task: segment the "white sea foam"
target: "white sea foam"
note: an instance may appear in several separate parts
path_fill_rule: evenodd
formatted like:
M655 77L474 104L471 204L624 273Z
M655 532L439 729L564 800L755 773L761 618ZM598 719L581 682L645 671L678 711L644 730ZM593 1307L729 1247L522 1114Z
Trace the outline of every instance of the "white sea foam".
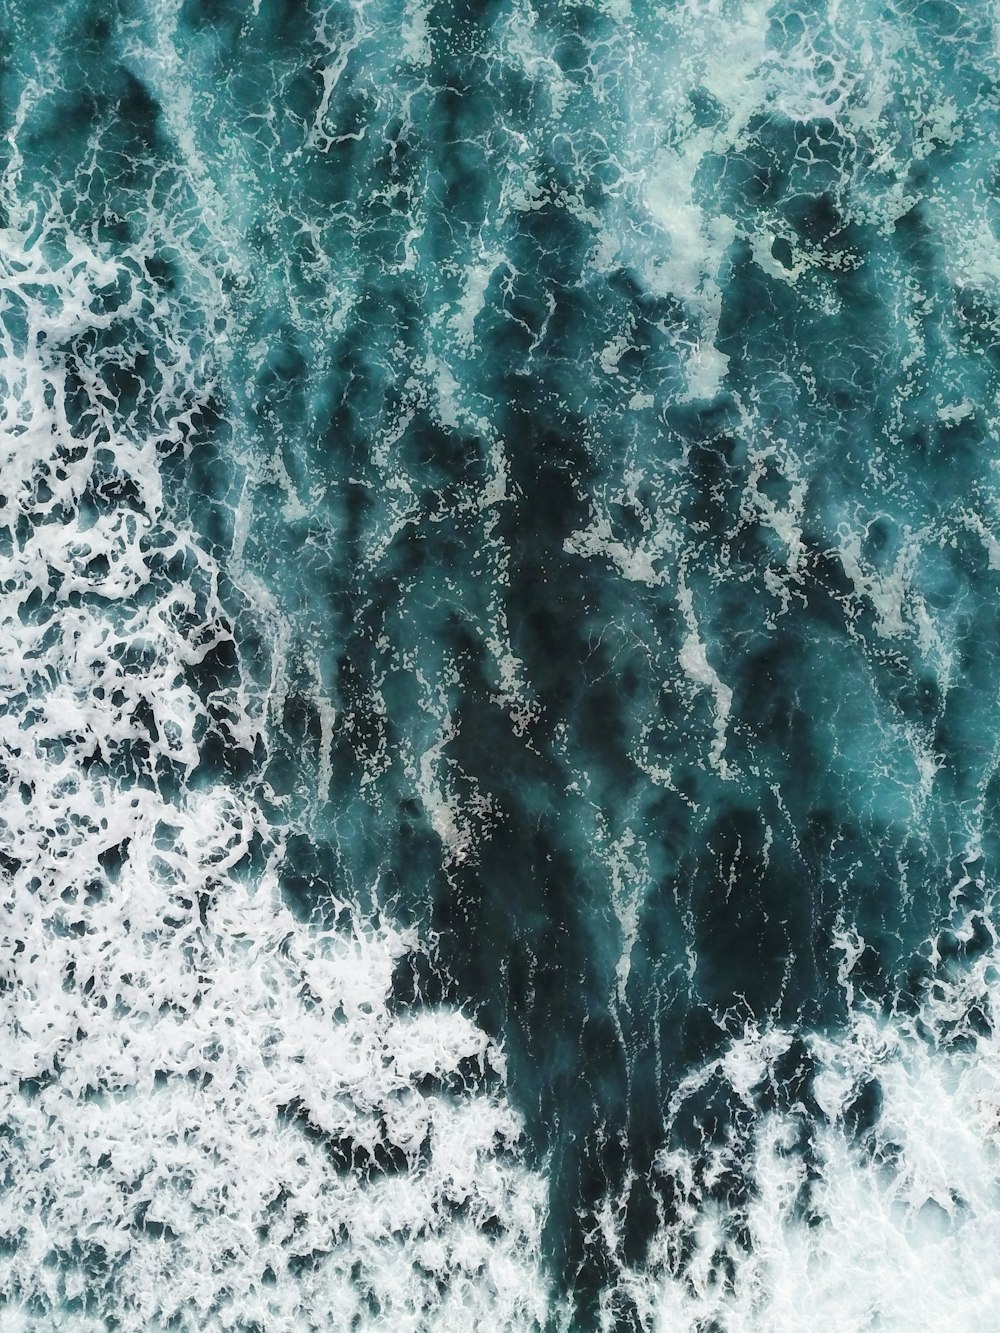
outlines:
M814 1061L810 1108L805 1091L781 1109L761 1110L761 1098L789 1069L775 1070L792 1049L792 1031L751 1025L733 1040L722 1057L689 1076L673 1096L672 1118L699 1089L721 1082L733 1106L744 1108L743 1126L735 1118L728 1139L700 1150L663 1150L656 1170L676 1183L679 1216L659 1233L643 1272L629 1272L622 1281L638 1306L644 1328L659 1333L694 1333L711 1327L733 1333L802 1333L820 1327L840 1333L944 1329L981 1333L996 1328L1000 1312L1000 1283L994 1262L1000 1240L1000 1040L988 1030L1000 989L1000 951L991 925L973 913L948 934L949 954L978 935L985 948L960 962L941 957L945 936L928 946L936 970L915 1013L879 1016L856 997L850 976L865 947L855 932L841 931L837 942L845 957L840 977L850 1003L850 1022L838 1033L804 1036L802 1062ZM727 1200L715 1187L726 1173L743 1173L748 1185L745 1200Z
M0 905L0 1092L4 1185L0 1211L0 1323L5 1330L105 1330L194 1329L528 1329L541 1322L548 1302L537 1259L545 1191L519 1157L520 1123L504 1097L502 1055L458 1010L392 1004L392 973L421 947L414 936L330 898L336 930L295 918L280 894L283 830L269 827L251 786L216 777L203 763L203 738L216 732L231 753L266 742L266 689L241 683L206 689L194 668L233 633L220 592L220 569L165 497L160 456L181 447L211 371L198 339L152 291L139 247L113 257L69 234L50 216L29 245L16 226L3 234L0 564L0 735L3 883ZM158 387L140 390L140 409L125 413L109 387L112 373L142 346L156 357ZM88 335L111 327L122 336L105 343Z
M731 687L724 683L708 660L706 647L700 636L698 623L694 612L692 595L686 584L684 567L682 563L678 584L678 600L688 631L679 653L679 663L686 676L697 686L709 689L713 696L715 707L714 726L716 737L711 749L711 758L723 778L731 777L730 767L724 757L733 693Z

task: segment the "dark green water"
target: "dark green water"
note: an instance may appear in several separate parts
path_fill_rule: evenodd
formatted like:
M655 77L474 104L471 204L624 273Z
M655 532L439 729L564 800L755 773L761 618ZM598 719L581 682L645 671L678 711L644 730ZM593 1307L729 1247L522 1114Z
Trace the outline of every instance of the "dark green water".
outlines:
M0 1282L15 1328L806 1330L844 1330L997 1327L999 1059L993 1036L1000 632L998 32L988 5L527 3L11 2L1 17L3 494L5 923L7 1202L0 1201Z

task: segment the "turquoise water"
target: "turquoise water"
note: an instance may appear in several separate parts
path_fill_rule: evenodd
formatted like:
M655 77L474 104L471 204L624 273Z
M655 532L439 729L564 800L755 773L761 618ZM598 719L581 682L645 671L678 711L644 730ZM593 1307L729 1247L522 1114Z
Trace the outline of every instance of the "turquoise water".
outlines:
M998 103L996 15L984 4L456 3L124 0L39 6L12 0L0 17L0 286L3 925L0 934L5 1194L0 1199L0 1288L10 1329L405 1329L808 1330L930 1329L994 1330L998 1321L1000 1047L994 1041L1000 551Z

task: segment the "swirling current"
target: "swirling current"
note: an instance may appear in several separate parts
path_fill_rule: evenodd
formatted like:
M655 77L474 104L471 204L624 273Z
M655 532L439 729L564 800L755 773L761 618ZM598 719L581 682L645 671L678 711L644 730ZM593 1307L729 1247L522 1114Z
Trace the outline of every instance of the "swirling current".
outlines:
M3 1333L291 1333L332 1330L662 1333L995 1333L1000 1324L1000 941L1000 10L971 0L5 0L0 16L0 1318Z

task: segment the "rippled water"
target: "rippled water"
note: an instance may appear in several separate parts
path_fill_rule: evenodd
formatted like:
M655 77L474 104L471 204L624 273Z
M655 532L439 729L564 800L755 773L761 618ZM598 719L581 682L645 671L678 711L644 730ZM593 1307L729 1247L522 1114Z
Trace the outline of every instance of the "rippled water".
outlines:
M999 1324L1000 947L994 921L1000 752L1000 75L998 17L988 4L527 1L9 0L0 30L0 1329L20 1330L513 1330L739 1333L995 1330Z

